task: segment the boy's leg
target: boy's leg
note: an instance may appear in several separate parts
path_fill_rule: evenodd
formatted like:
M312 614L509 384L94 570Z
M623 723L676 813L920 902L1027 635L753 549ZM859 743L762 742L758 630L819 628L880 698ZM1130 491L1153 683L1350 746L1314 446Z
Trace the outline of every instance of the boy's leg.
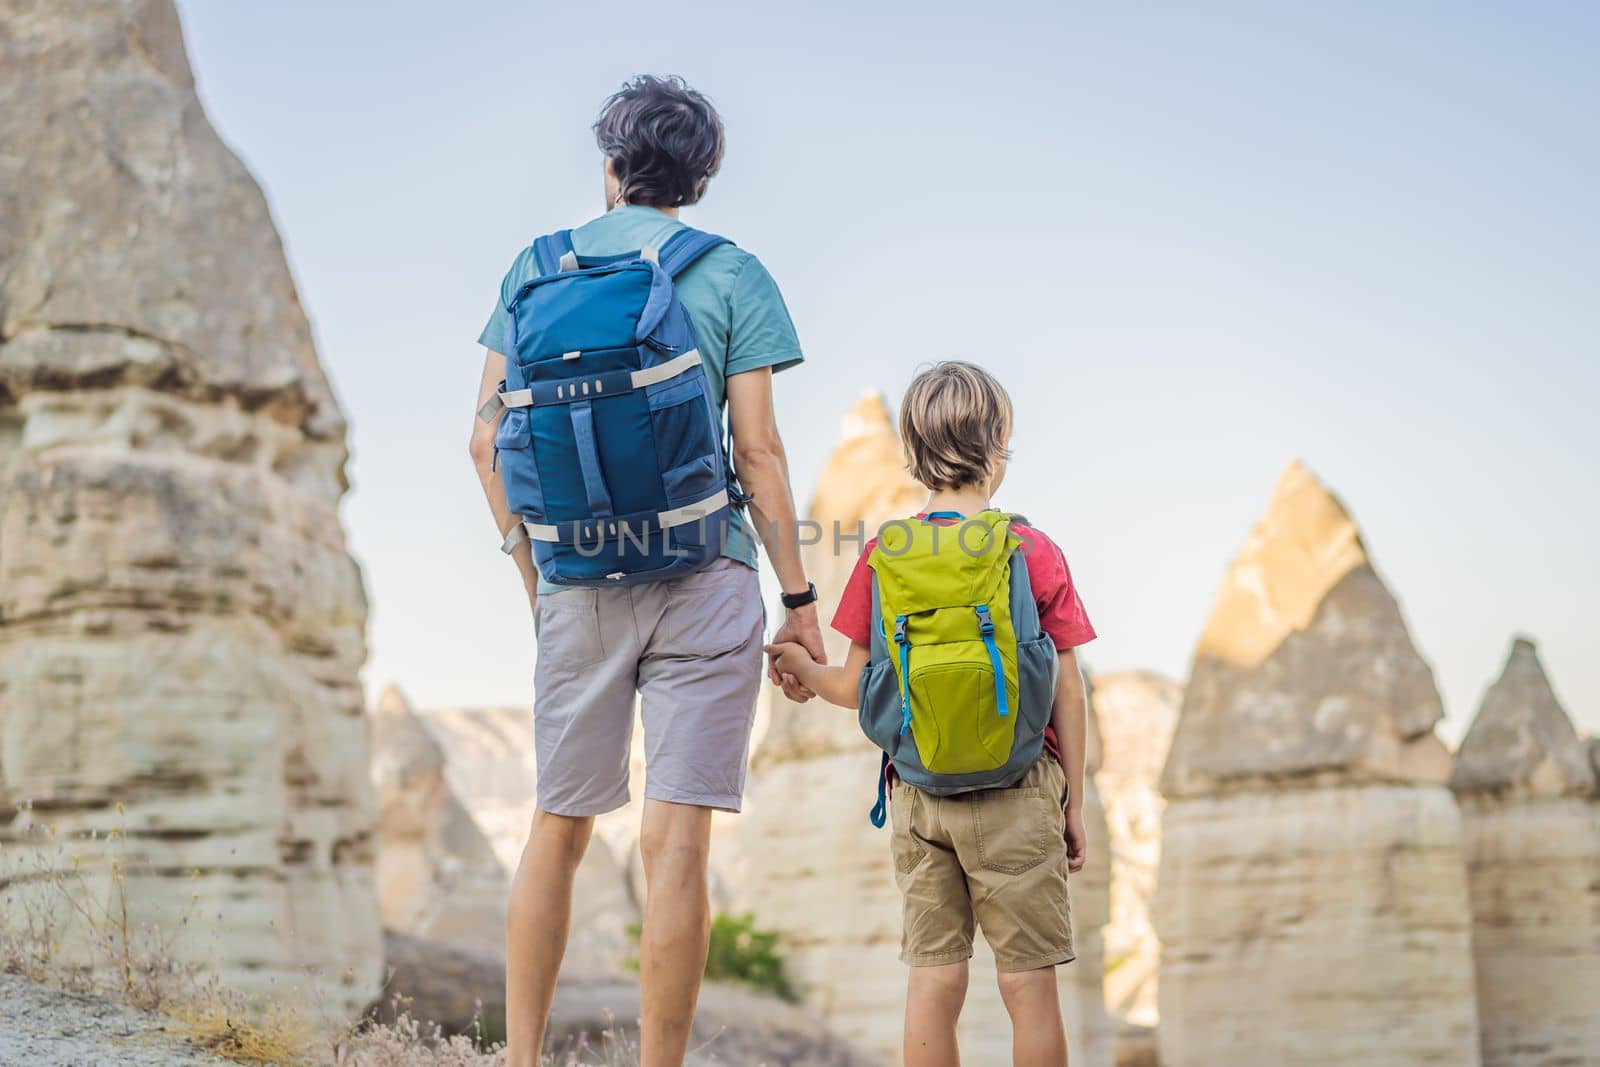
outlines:
M979 792L967 807L971 822L955 835L956 848L969 879L977 922L994 952L1000 990L1014 1025L1014 1062L1021 1067L1064 1067L1067 1056L1054 968L1075 959L1071 931L1064 811L1066 778L1057 760L1044 755L1015 787Z
M548 1016L569 931L574 877L592 834L593 818L561 816L540 811L535 814L531 832L512 884L507 915L506 995L507 1067L534 1067L538 1064Z
M926 795L902 781L895 784L890 804L892 852L903 903L902 961L910 967L903 1044L904 1067L956 1067L959 1063L956 1026L968 985L968 960L972 953L974 921L966 878L940 818L943 800Z
M903 1067L959 1067L956 1027L968 986L968 963L964 960L956 963L910 968L908 984L904 1037Z
M1068 1067L1068 1048L1060 1006L1055 966L1050 966L1022 972L1002 972L998 974L998 987L1012 1023L1013 1035L1013 1067Z

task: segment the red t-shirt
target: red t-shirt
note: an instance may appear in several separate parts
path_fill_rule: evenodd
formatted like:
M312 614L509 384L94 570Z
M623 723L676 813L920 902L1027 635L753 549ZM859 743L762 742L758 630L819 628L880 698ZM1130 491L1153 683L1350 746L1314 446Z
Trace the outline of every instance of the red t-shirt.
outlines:
M1029 526L1013 523L1010 529L1022 540L1021 550L1027 561L1030 587L1037 605L1042 630L1051 637L1057 649L1063 651L1083 645L1094 639L1096 634L1076 589L1061 549L1044 533ZM876 537L867 543L848 580L831 623L832 627L856 644L869 645L872 625L871 574L868 558L876 543ZM1059 758L1059 746L1052 727L1046 729L1045 746ZM934 520L948 525L956 520Z

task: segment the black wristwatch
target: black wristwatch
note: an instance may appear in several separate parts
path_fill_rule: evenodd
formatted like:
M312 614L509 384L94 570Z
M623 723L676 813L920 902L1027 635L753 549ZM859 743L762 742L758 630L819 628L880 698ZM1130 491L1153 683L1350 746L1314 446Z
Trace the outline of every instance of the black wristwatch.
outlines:
M791 610L813 603L819 598L814 583L808 582L808 587L805 592L793 594L784 593L780 594L780 601L785 608Z

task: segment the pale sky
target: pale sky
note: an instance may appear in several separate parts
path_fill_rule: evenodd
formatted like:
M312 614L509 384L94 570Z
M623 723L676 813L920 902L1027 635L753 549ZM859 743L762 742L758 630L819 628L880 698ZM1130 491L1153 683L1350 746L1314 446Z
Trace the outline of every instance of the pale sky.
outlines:
M202 97L215 124L266 188L331 377L353 425L352 493L342 511L371 596L369 695L392 679L421 706L531 703L533 635L525 598L484 505L465 450L482 352L474 343L513 255L537 234L582 222L600 210L600 161L588 129L601 99L633 71L679 72L715 99L729 127L726 166L688 222L727 235L763 259L785 292L808 362L777 377L778 407L802 506L846 412L865 387L897 397L918 364L938 358L971 358L998 373L1017 401L1016 457L999 504L1025 513L1063 545L1100 638L1084 651L1092 669L1151 668L1182 679L1218 582L1288 459L1299 456L1350 506L1442 687L1451 737L1462 729L1518 631L1534 635L1561 698L1587 728L1600 731L1599 495L1600 315L1600 123L1600 9L1586 4L1247 4L1110 6L1047 3L685 4L666 22L661 4L185 2L181 8Z

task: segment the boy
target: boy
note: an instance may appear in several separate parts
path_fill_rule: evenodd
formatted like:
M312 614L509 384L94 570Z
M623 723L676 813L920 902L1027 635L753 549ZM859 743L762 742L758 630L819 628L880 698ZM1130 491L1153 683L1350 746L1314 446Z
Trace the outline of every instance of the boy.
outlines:
M903 961L910 965L903 1050L906 1067L951 1067L959 1063L955 1025L965 997L975 921L996 954L1000 990L1013 1025L1013 1063L1018 1067L1063 1067L1067 1051L1054 967L1074 959L1066 876L1081 869L1086 855L1082 814L1086 714L1085 692L1074 649L1095 637L1059 548L1042 533L1014 519L1008 528L1020 542L1039 626L1053 644L1059 667L1052 696L1048 681L1032 689L1051 705L1040 758L1009 786L937 796L892 777L892 849L903 902ZM1002 530L1007 518L987 509L1005 474L1012 420L1010 399L992 375L966 362L943 362L914 378L903 400L899 426L910 470L930 494L925 510L914 518L887 525L861 556L843 594L832 625L853 642L843 666L819 666L798 643L782 642L767 647L775 668L838 706L856 708L862 672L869 665L873 627L881 627L880 646L888 645L884 619L874 619L872 554L891 526L976 525L978 515ZM1021 731L1020 719L1043 717L1044 708L1007 707L1003 684L993 694L979 687L967 703L981 703L991 721ZM906 666L904 734L927 709L913 705L918 672ZM924 704L946 700L959 683L944 673L934 689L917 690ZM874 665L888 686L901 685L882 656ZM979 611L987 641L992 632L987 605ZM902 642L906 616L898 617L896 642ZM1020 681L1016 687L1021 705L1030 692ZM970 625L972 608L960 608Z

